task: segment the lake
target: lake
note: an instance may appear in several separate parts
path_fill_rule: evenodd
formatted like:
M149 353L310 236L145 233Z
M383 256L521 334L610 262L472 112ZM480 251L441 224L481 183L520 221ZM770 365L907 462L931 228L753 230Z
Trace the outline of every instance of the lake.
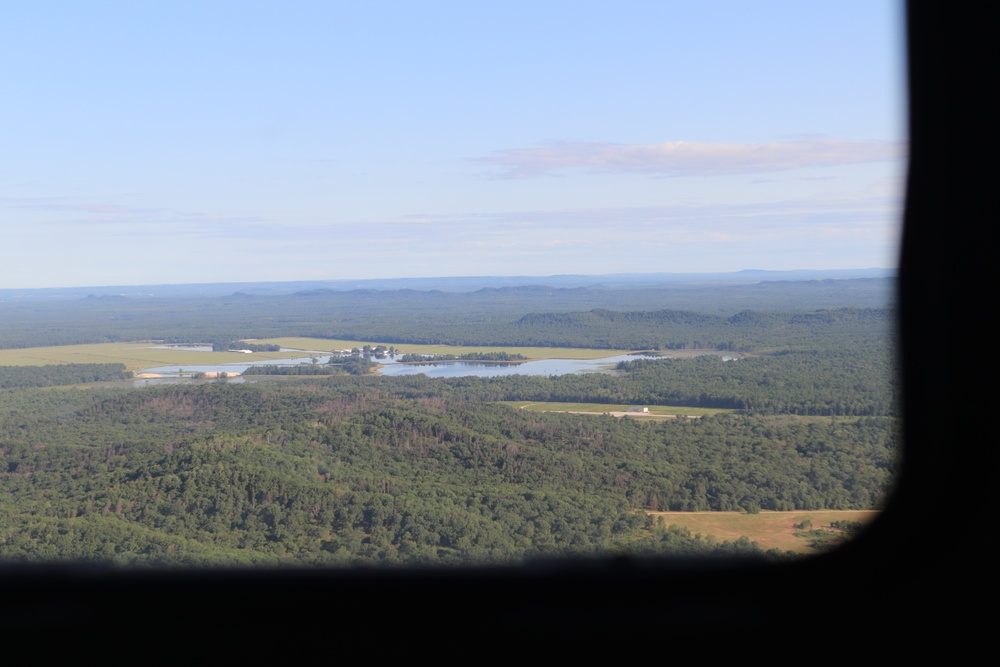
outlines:
M511 375L540 375L544 376L594 372L605 373L614 373L614 366L621 361L642 358L665 358L639 354L626 354L597 359L551 359L512 363L473 361L445 361L421 363L400 363L388 358L379 360L378 374L389 376L400 376L424 374L430 377L461 377L466 376L493 377ZM191 373L221 373L240 374L253 365L291 365L311 362L311 356L318 356L318 364L329 363L330 355L311 355L299 358L213 365L162 366L145 369L141 372L162 376L158 378L143 378L135 381L144 384L159 384L161 380L185 381Z
M626 354L597 359L551 359L513 363L505 363L474 361L458 361L415 363L387 363L378 370L381 375L392 376L399 376L425 374L429 377L462 377L466 376L493 377L512 375L537 375L545 376L595 372L602 373L613 373L617 362L642 358L658 358L651 355Z
M429 361L425 363L401 363L389 358L379 359L378 374L386 376L405 376L422 374L434 378L444 378L474 376L481 377L495 377L513 375L553 376L584 373L601 373L614 374L616 365L621 361L640 359L671 358L667 355L655 355L636 353L616 355L597 359L547 359L514 363L481 361ZM167 366L144 369L142 373L156 374L162 377L136 379L135 383L143 385L192 381L190 374L199 372L240 374L253 365L282 365L309 364L314 356L320 364L328 363L331 356L324 353L302 351L305 356L286 359L212 365ZM735 358L727 354L718 353L725 361ZM243 381L243 378L233 378L228 381Z

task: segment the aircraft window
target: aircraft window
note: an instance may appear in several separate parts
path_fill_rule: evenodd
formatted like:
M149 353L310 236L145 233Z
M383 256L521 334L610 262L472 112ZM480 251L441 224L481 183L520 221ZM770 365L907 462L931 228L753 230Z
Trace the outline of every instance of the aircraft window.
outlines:
M0 267L0 558L7 562L84 561L128 565L479 565L592 554L784 556L817 552L853 533L883 506L898 473L899 388L894 369L894 295L906 159L901 8L895 3L706 2L689 5L635 0L611 7L595 3L441 4L355 7L329 3L198 5L102 3L44 11L45 2L10 8L1 28L0 205L11 254Z

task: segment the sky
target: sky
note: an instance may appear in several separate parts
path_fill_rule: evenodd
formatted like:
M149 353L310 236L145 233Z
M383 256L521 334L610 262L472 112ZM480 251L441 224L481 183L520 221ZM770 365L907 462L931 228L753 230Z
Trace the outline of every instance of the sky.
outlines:
M584 274L896 267L906 153L902 6L886 0L680 1L382 2L63 1L5 3L0 29L0 288L455 276Z

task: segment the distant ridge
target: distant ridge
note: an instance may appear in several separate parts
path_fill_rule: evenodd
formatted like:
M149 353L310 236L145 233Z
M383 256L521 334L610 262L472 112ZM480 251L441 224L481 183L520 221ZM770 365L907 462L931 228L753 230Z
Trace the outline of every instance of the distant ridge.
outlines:
M36 299L53 300L110 297L144 298L169 297L268 296L317 294L363 290L377 291L404 290L458 292L471 292L486 289L523 288L595 288L604 289L690 285L730 285L751 284L770 281L809 281L869 278L896 278L896 269L865 269L794 270L784 271L748 269L735 272L669 273L567 274L544 276L483 276L294 281L274 282L247 282L114 286L96 286L24 289L0 289L0 302L13 302Z

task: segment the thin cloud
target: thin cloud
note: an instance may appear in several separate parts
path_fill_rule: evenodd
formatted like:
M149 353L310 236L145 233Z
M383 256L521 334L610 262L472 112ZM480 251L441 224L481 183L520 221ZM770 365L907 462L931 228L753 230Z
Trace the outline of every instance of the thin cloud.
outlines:
M523 179L556 174L568 170L581 170L594 173L652 174L675 177L747 174L783 171L811 167L825 167L883 161L903 157L903 145L897 142L805 139L796 141L753 144L689 142L681 141L634 145L592 142L559 142L535 148L516 148L497 151L491 156L474 159L478 163L499 168L501 177Z
M859 220L891 220L896 218L901 204L898 193L876 191L845 192L820 196L748 203L719 203L688 205L527 210L488 213L437 215L423 214L406 219L366 221L366 228L374 227L384 234L406 233L424 237L432 236L436 238L487 231L493 234L522 234L541 229L580 233L588 230L612 232L674 230L686 226L697 228L753 229L763 225L799 228L822 221L834 220L849 225Z
M136 207L107 202L84 202L68 197L29 198L0 200L0 207L38 212L46 216L36 224L59 226L93 226L100 225L118 228L119 233L126 230L130 233L160 235L165 232L177 234L187 230L199 230L205 233L216 233L220 235L231 235L249 225L264 227L260 218L245 216L229 216L188 212L167 208Z

